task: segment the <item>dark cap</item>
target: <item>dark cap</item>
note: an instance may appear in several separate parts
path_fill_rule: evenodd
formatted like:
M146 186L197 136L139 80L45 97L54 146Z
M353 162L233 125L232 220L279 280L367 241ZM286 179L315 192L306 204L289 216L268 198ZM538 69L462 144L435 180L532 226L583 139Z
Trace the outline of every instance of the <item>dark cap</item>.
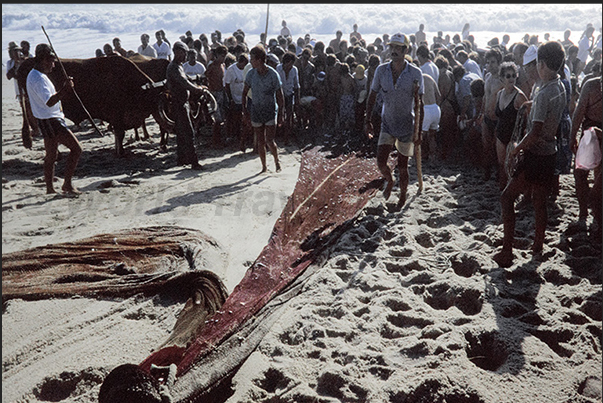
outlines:
M188 52L189 49L187 45L184 43L180 41L176 41L173 46L172 50L174 51L178 49L181 50L185 51L183 52Z
M9 46L8 50L21 50L23 49L19 46L13 41L11 41L8 46Z
M49 57L56 59L56 56L52 49L49 45L44 43L41 43L36 46L35 53L35 57L37 60L41 60L46 58Z

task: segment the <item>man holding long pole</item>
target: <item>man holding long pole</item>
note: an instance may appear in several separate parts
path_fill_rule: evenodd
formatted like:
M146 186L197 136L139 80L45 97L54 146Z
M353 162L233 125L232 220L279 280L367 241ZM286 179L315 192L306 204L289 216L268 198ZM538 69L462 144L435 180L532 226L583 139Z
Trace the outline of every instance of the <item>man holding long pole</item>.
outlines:
M424 91L423 77L420 69L407 61L405 56L409 49L409 41L405 34L397 33L391 37L389 44L391 58L391 62L382 64L376 68L366 109L368 112L373 109L377 94L381 91L383 96L382 122L378 142L377 161L379 169L387 182L384 191L385 200L389 198L393 185L393 178L392 171L388 165L388 160L394 144L398 152L397 159L400 177L400 196L397 207L401 208L405 203L409 178L408 169L408 158L413 155L415 146L421 145L420 130L415 129L415 119L419 121L423 113L423 103L422 98ZM369 138L373 137L374 132L369 113L365 121L365 131ZM413 107L418 104L417 110L413 114ZM423 178L418 178L421 186Z
M66 95L69 91L73 91L73 82L69 77L62 88L58 92L47 75L54 67L56 56L48 44L42 43L35 48L35 65L28 75L27 80L27 90L32 111L37 121L44 140L46 154L44 160L44 177L48 194L56 193L53 185L55 165L58 153L58 145L62 144L70 149L65 168L64 181L62 188L63 192L70 194L76 194L80 193L72 183L72 178L78 163L82 150L80 143L66 125L65 117L62 111L60 99Z

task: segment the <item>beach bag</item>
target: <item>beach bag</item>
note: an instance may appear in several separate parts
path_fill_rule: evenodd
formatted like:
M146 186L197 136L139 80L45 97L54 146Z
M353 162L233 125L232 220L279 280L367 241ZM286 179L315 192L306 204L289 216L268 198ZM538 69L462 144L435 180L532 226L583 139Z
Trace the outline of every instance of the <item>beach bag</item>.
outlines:
M601 163L602 157L601 147L595 133L592 127L586 130L585 130L581 139L576 153L575 162L575 169L591 170L597 167Z

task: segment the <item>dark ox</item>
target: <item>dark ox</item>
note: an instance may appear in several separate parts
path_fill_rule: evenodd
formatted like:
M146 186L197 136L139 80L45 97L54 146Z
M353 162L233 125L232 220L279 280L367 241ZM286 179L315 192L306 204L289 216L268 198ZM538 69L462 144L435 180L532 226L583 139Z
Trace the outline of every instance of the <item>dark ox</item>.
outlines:
M153 87L152 84L163 80L169 61L162 59L153 59L138 55L134 61L120 56L85 59L60 59L67 73L73 79L75 91L90 114L92 118L100 119L112 125L115 135L115 147L117 155L123 155L123 141L126 130L141 127L148 116L152 115L162 128L168 128L159 112L160 98L164 87ZM74 94L67 94L61 101L65 117L77 124L89 118ZM18 77L19 85L26 89L27 75L34 65L34 58L25 61L20 68ZM65 78L58 61L54 69L48 76L58 90L64 85ZM149 88L143 89L146 83Z

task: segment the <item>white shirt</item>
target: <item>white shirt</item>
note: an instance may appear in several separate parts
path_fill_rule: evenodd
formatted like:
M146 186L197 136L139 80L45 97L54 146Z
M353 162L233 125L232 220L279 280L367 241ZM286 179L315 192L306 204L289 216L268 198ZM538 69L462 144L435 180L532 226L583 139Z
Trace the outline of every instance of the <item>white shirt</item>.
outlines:
M578 44L579 49L578 51L577 58L581 61L585 63L586 62L589 55L590 39L589 37L585 36L579 41L579 46Z
M472 59L468 58L464 64L463 62L463 67L465 68L466 72L471 72L476 74L481 78L483 79L483 75L480 68L479 64Z
M224 83L229 85L233 100L237 104L242 104L242 95L245 82L244 81L244 69L238 69L237 63L233 63L225 72L224 79Z
M15 92L15 96L18 98L20 96L20 92L17 79L16 78L12 78L14 81ZM12 59L10 59L7 61L6 70L7 72L13 68L15 63L16 62Z
M151 45L146 45L148 46L144 49L143 49L141 44L138 48L138 53L142 55L150 57L157 58L157 52L153 46Z
M152 45L156 51L157 53L157 58L163 59L167 59L169 58L167 57L172 55L172 51L170 47L166 42L162 42L160 46L156 43Z
M33 68L28 75L27 80L27 90L33 115L38 119L64 118L60 101L50 107L46 105L48 101L56 92L55 88L48 76Z
M435 64L430 60L427 61L427 62L420 66L421 71L425 74L429 75L433 78L436 83L438 83L439 77L439 70Z
M283 94L286 96L291 96L294 92L295 89L299 89L299 80L298 71L296 66L292 66L291 70L289 72L287 78L282 63L277 65L276 70L279 74L281 78Z
M250 62L245 67L243 71L243 78L245 79L246 76L249 71L253 68ZM250 88L247 95L247 98L252 99L252 92L251 88Z
M191 65L188 61L184 63L183 64L183 69L184 71L187 75L188 76L193 79L198 75L203 77L206 70L204 65L203 67L203 64L196 62L195 65Z

